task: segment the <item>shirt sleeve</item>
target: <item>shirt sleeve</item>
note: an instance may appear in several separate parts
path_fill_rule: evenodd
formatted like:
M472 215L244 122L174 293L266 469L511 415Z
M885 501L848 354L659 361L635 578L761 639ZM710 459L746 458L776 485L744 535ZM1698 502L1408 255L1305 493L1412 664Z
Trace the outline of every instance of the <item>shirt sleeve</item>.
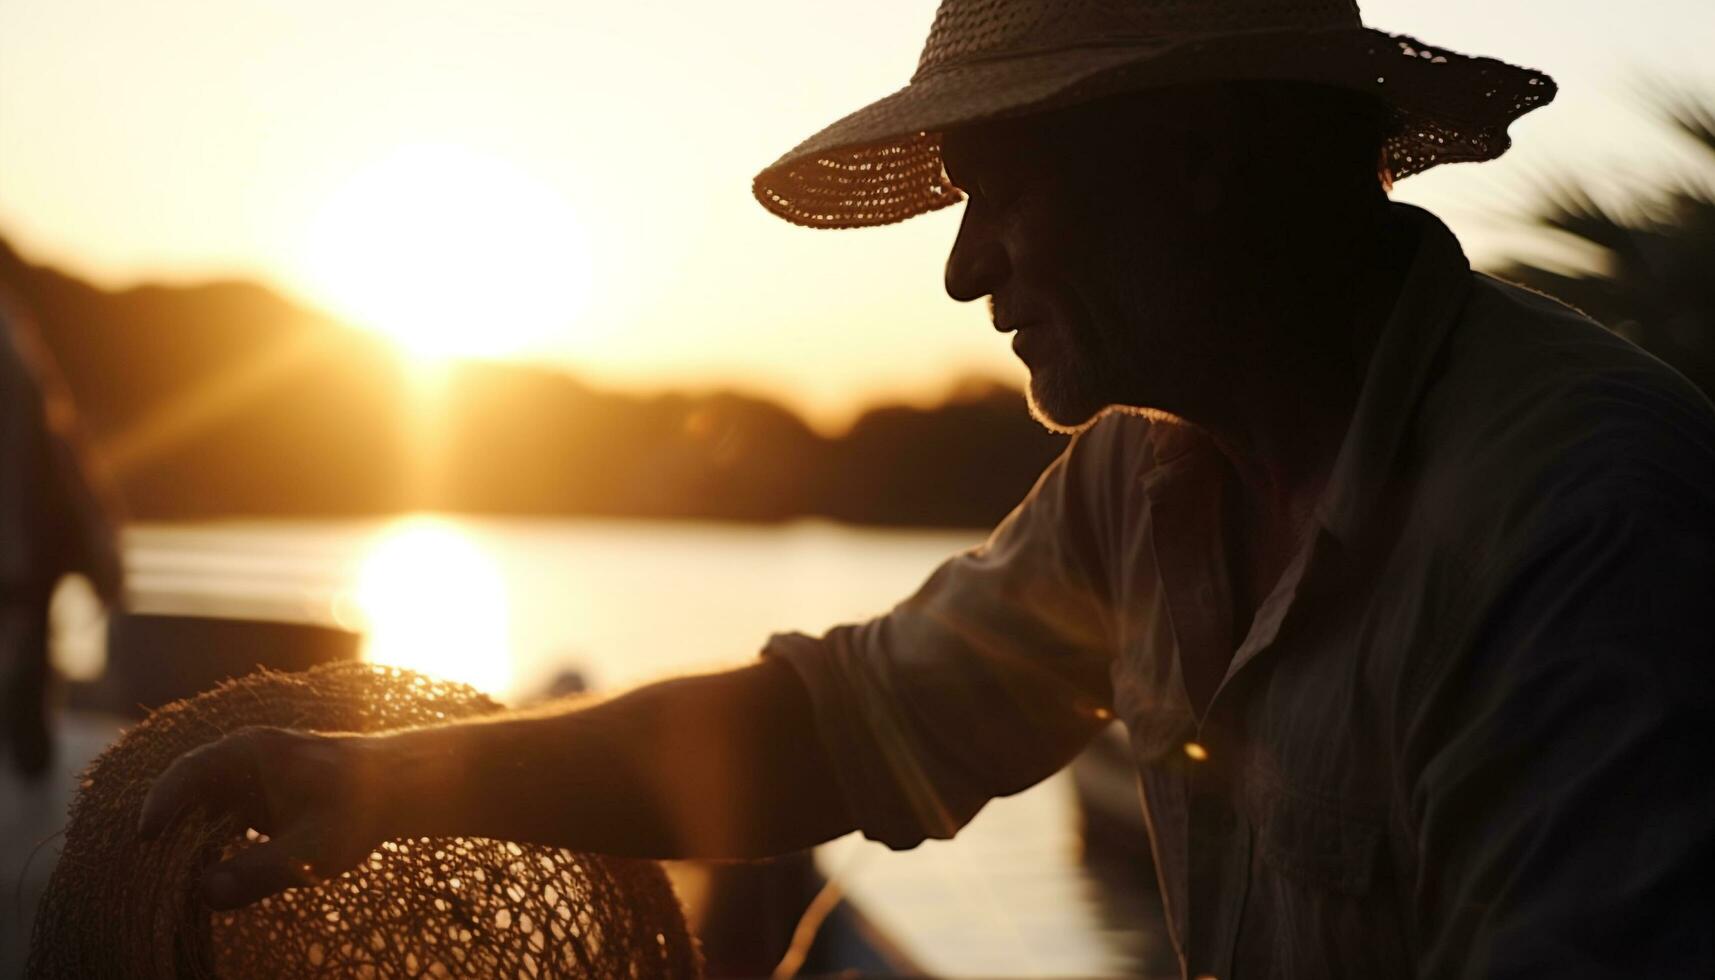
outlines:
M1715 524L1708 503L1609 498L1580 519L1565 519L1525 550L1461 654L1436 672L1414 719L1405 760L1423 875L1416 895L1421 976L1499 978L1557 976L1711 976L1715 974L1715 774L1708 757L1715 744L1715 635L1709 612L1715 593Z
M1100 518L1115 480L1098 474L1113 435L1099 426L1075 440L985 544L942 564L913 596L872 622L836 628L820 638L797 634L776 635L763 652L792 666L809 690L818 731L857 826L866 836L900 850L953 834L991 798L1025 789L1062 767L1111 718L1111 606L1102 571Z

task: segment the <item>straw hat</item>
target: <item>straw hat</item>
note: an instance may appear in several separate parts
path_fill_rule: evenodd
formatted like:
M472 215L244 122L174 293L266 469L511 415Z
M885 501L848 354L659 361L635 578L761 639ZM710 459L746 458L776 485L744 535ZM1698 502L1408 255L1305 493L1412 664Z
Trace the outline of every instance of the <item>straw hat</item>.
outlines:
M1393 110L1393 129L1386 146L1396 179L1445 163L1494 159L1509 147L1508 124L1552 99L1557 88L1547 75L1487 58L1467 56L1362 26L1355 0L942 0L913 79L903 89L847 116L802 143L754 178L753 193L768 210L797 225L832 228L886 225L963 200L943 171L939 151L941 131L974 123L1061 107L1117 93L1184 82L1274 80L1318 83L1374 94Z

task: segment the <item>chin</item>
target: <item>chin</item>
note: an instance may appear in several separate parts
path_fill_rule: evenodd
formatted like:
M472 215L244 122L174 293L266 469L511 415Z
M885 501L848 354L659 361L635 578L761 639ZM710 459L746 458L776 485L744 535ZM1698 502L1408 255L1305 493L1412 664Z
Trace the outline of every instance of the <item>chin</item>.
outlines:
M1027 391L1027 400L1032 417L1050 431L1062 434L1076 434L1092 426L1111 403L1094 395L1093 391L1048 372L1033 372Z

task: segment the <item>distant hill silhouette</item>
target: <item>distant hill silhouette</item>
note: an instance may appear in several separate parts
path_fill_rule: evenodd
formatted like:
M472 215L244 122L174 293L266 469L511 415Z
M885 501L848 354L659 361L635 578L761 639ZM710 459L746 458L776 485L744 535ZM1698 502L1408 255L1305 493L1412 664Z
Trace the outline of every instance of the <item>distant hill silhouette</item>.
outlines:
M0 280L31 310L66 377L96 448L113 470L133 516L145 518L359 515L421 509L498 514L574 514L769 520L813 515L866 524L987 527L1006 514L1064 443L1030 421L1017 390L970 384L940 408L883 407L867 412L843 438L826 439L778 404L737 394L633 396L597 390L558 370L475 361L452 366L432 399L422 394L402 360L385 341L304 309L255 284L236 282L105 291L53 269L31 265L0 240Z

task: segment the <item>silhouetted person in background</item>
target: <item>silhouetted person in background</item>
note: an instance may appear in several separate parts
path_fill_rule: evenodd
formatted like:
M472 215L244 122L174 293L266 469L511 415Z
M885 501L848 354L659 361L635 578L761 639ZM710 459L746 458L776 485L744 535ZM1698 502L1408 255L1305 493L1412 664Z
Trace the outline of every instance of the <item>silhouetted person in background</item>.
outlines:
M17 303L0 293L0 736L16 769L27 777L41 774L51 758L53 741L47 707L49 692L49 605L57 585L67 575L84 574L104 602L116 605L121 595L123 572L116 538L113 499L82 453L74 408L50 355Z
M822 636L777 635L753 667L648 686L586 709L363 739L254 729L186 756L157 781L140 819L151 834L189 804L227 808L273 837L207 872L206 898L227 907L349 867L389 836L470 834L656 857L777 855L857 830L897 848L953 834L988 800L1043 780L1116 716L1128 726L1173 943L1186 976L1707 976L1715 974L1715 790L1707 755L1715 740L1715 410L1679 375L1594 323L1542 296L1472 273L1456 239L1432 214L1388 201L1389 178L1502 153L1510 121L1553 96L1546 75L1364 29L1348 1L945 0L912 85L818 134L756 178L756 195L772 212L810 227L875 226L966 200L945 278L954 299L984 298L1028 368L1037 416L1078 435L984 546L951 559L888 615Z

